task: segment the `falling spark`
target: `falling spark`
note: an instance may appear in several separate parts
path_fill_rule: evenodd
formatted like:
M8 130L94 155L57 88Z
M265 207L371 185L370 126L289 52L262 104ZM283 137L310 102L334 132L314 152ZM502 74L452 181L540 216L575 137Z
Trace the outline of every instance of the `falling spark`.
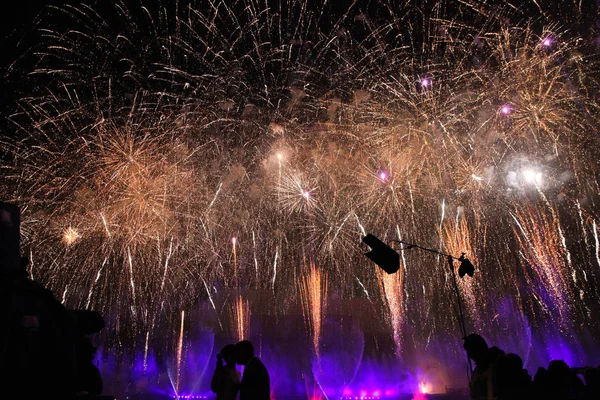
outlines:
M548 299L544 301L538 300L543 307L550 310L557 309L557 322L562 330L567 330L566 318L572 304L571 295L567 288L568 259L563 246L561 233L555 217L543 208L527 205L512 216L517 226L516 230L522 254L535 273L536 280L529 283L534 287L536 282L540 282L544 291L548 291L550 295Z
M150 331L147 331L145 340L144 349L143 366L144 374L147 370L148 364L148 355L149 343Z
M273 264L273 276L271 284L271 288L274 289L277 275L277 264L279 253L279 247L276 247Z
M360 280L358 277L355 277L362 289L366 296L369 301L371 300L369 296L369 292L368 291L364 285Z
M168 269L169 261L173 253L173 238L171 238L169 246L169 250L165 259L164 266L164 270L163 277L161 283L160 288L161 292L164 288L164 286L167 274Z
M235 300L231 312L231 317L232 325L234 329L235 339L237 342L249 339L250 329L250 309L248 301L243 299L243 298L240 294Z
M175 386L177 395L179 395L180 391L179 389L180 385L180 380L181 366L183 347L184 326L185 316L185 312L183 309L181 312L181 320L179 337L177 349L177 361L176 384Z
M252 231L252 239L253 245L254 261L255 271L257 282L259 278L259 267L257 255L257 249L256 242L255 231Z
M236 237L232 237L231 241L232 243L233 263L233 274L236 281L237 283L237 254L236 249L237 239Z
M595 245L595 255L598 267L599 265L600 267L600 243L596 221L594 219L593 224L594 239Z
M88 309L91 301L93 290L99 279L101 275L102 270L106 264L108 260L105 258L103 262L96 275L96 277L91 286L88 295L85 308Z
M131 305L132 313L135 313L135 287L134 278L133 265L133 261L130 249L128 247L127 249L127 254L128 258L127 258L129 269L130 281L130 285L132 297L133 304Z
M388 274L383 271L378 271L378 275L381 293L387 307L387 317L392 329L392 335L396 348L396 354L400 356L402 348L402 325L404 317L404 304L403 293L404 275L401 270L394 274Z
M220 328L223 329L223 327L215 304L211 293L204 278L202 278L202 281L204 285L207 295L215 313L216 314L218 323Z
M320 344L322 322L325 315L327 304L327 276L323 274L313 263L302 277L301 293L302 307L306 323L312 336L313 348L318 360L320 360Z

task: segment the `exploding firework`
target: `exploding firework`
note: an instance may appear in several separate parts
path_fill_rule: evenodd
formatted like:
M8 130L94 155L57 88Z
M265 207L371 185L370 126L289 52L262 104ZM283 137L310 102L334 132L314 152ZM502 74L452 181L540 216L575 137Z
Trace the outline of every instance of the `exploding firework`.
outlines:
M110 320L105 335L118 344L125 338L147 348L160 327L173 326L171 311L190 309L206 299L218 317L217 293L236 287L238 297L230 306L238 339L249 337L249 308L241 293L247 290L269 291L273 314L283 315L296 304L310 304L311 328L316 333L316 308L327 297L304 269L306 254L336 288L328 291L342 299L365 298L373 308L371 294L382 288L382 303L397 341L407 324L415 344L455 327L447 299L449 291L445 261L433 256L406 252L401 276L381 277L355 248L366 231L438 248L457 255L463 251L477 260L478 274L473 281L459 283L479 328L485 329L503 297L516 298L531 320L560 319L562 326L585 325L596 339L600 333L588 323L599 298L597 210L598 99L597 64L591 42L554 23L552 11L541 10L537 24L525 18L526 10L492 6L486 2L435 2L435 7L417 2L384 3L376 19L358 8L284 1L273 7L248 0L166 4L162 7L131 7L120 1L110 5L52 8L40 21L40 42L15 64L8 75L30 89L19 102L12 131L2 133L3 166L2 199L16 201L23 209L23 243L32 255L31 274L54 290L69 306L98 309ZM316 300L293 290L304 275ZM67 20L66 28L52 30L54 18ZM554 285L545 297L538 288ZM518 278L525 269L527 285Z

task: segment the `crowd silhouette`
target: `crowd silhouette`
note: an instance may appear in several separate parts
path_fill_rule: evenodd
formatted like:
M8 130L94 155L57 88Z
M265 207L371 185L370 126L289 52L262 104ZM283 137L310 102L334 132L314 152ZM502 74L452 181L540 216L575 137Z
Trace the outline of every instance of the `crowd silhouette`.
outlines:
M470 394L472 400L527 400L531 399L548 400L583 400L600 399L600 367L571 368L564 360L554 360L549 363L548 368L539 367L533 378L524 367L521 357L513 353L506 353L501 349L495 346L489 347L484 338L477 334L472 334L464 338L464 348L469 358L475 363L470 382Z

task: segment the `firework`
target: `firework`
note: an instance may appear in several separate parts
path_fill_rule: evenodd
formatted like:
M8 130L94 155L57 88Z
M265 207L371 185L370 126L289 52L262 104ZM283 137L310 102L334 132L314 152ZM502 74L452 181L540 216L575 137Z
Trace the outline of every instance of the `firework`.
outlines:
M181 311L181 321L179 337L177 348L177 357L176 374L175 387L175 391L178 395L180 392L180 378L181 366L183 346L184 324L185 320L185 311Z
M524 9L464 1L458 14L445 0L426 6L418 2L384 2L381 15L372 19L354 7L341 11L328 2L318 7L307 1L281 3L272 7L249 0L180 3L167 1L163 7L130 8L123 2L97 9L91 6L52 8L40 19L40 42L11 67L7 78L20 79L26 91L11 118L13 131L2 132L2 197L23 207L23 243L31 254L31 274L54 290L71 307L97 308L109 321L105 334L113 346L126 340L146 349L161 342L153 334L173 325L171 310L187 310L209 301L220 326L219 289L236 287L236 299L230 311L238 340L248 337L250 312L245 291L263 290L273 298L271 312L281 316L303 303L315 339L325 300L324 280L335 281L335 295L341 299L365 298L368 309L357 310L369 316L377 290L398 346L408 324L415 343L426 342L452 328L445 261L430 255L403 255L403 275L381 277L356 248L367 231L388 239L400 238L458 255L463 251L476 260L478 272L473 281L459 283L478 327L485 330L504 297L514 298L530 320L560 320L563 327L588 324L599 297L597 210L598 94L597 58L587 39L554 22L553 11L540 10L539 24L531 25ZM305 276L305 257L320 269ZM305 279L306 291L289 290ZM55 17L68 22L53 31ZM547 298L535 289L549 286ZM524 267L527 285L518 282Z
M515 229L520 241L522 256L534 272L533 276L529 273L530 282L534 287L538 281L540 285L534 297L547 313L556 317L558 323L565 329L565 324L568 320L569 311L569 305L573 303L572 292L568 287L570 283L568 259L568 254L563 246L561 227L555 213L548 212L543 208L536 207L532 205L526 205L523 209L516 212L513 217L517 225Z
M402 344L402 327L404 316L403 282L404 276L402 269L394 274L390 275L382 271L379 272L380 286L381 295L387 306L387 311L386 316L392 328L392 334L396 348L396 354L401 356Z
M313 263L302 278L301 291L302 306L305 322L312 337L313 348L315 352L317 359L319 359L320 349L320 345L321 329L326 312L327 302L327 275L322 273Z
M234 339L238 342L244 340L248 340L250 333L250 309L248 301L244 299L240 294L235 300L231 308L231 325L234 330Z

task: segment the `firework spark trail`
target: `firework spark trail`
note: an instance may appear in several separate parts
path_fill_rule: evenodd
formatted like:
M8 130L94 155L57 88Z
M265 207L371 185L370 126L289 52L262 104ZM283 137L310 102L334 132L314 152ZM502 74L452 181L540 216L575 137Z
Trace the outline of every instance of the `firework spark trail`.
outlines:
M166 256L164 264L164 271L160 287L160 291L162 292L163 291L166 278L168 269L169 261L170 260L173 253L173 238L171 238L169 245L169 250Z
M600 241L598 235L598 231L596 222L594 219L593 223L593 227L595 246L595 250L594 252L598 266L600 266Z
M150 335L150 331L147 331L145 337L144 351L143 362L143 366L144 374L147 370L148 362L147 364L148 359L149 343Z
M31 280L35 280L33 272L35 263L34 264L33 252L30 248L29 255L29 268L28 273L29 271L29 277Z
M244 340L248 340L250 332L250 319L251 315L250 308L248 300L244 300L244 298L240 295L238 295L233 304L231 310L231 325L234 331L234 339L238 342Z
M108 259L105 258L101 266L98 271L95 279L90 287L87 299L85 308L88 309L91 301L93 290L99 279L101 275L101 273L108 260Z
M204 285L209 301L210 302L217 317L217 320L220 328L223 329L223 327L220 318L219 313L216 308L213 298L204 278L202 278L202 281Z
M273 275L271 283L271 288L274 289L277 275L277 265L279 253L279 248L277 245L275 252L273 263Z
M127 259L129 270L128 268L129 274L130 286L132 298L132 303L131 308L132 312L135 316L136 311L136 307L135 288L134 278L133 267L133 262L131 252L129 248L127 248Z
M518 236L521 252L528 263L535 272L536 278L542 281L541 289L550 293L547 300L543 295L541 300L550 313L555 309L559 312L557 316L563 330L567 328L568 314L571 308L572 300L572 295L567 286L568 266L566 255L563 249L561 236L553 216L548 216L542 209L530 206L514 213L512 217L517 226L515 234ZM534 284L537 280L530 282Z
M371 301L368 290L367 290L365 286L360 280L358 277L355 277L361 288L365 294L366 298L370 301Z
M235 285L237 288L238 284L238 276L237 272L238 268L237 253L237 237L233 237L231 240L232 245L233 263L233 275L236 283Z
M212 200L208 206L207 208L207 212L211 210L214 204L217 199L222 188L222 182L219 182L219 184Z
M395 352L397 356L401 356L402 344L402 327L405 312L404 305L404 279L406 272L406 268L404 251L400 250L402 263L398 272L392 275L379 271L378 278L380 288L380 292L386 306L386 316L392 328L392 335L395 345ZM402 234L399 225L396 225L396 235L399 240L402 240Z
M253 229L252 233L253 253L253 257L255 270L256 278L257 282L259 279L259 267L257 255L257 248L256 243L255 232Z
M536 189L540 195L543 199L548 208L548 210L551 214L558 233L560 237L560 241L564 251L568 265L570 270L573 270L573 274L572 275L574 280L576 280L575 270L573 269L571 255L568 248L566 243L566 239L563 233L563 229L559 218L555 209L549 201L537 183L535 182Z
M295 285L306 250L346 299L355 297L356 277L366 298L381 285L373 272L357 275L356 267L366 265L360 252L347 252L368 231L388 235L397 223L403 235L428 246L463 241L463 227L449 228L448 216L460 208L478 215L489 234L480 234L476 223L470 246L488 245L478 261L494 279L479 287L477 311L483 316L497 305L496 292L529 304L535 295L545 312L530 309L528 318L582 321L581 303L598 303L597 279L585 269L592 252L600 263L597 227L593 222L594 243L588 243L584 224L576 236L586 239L578 250L566 216L595 215L598 142L593 134L599 122L597 60L585 37L569 36L573 29L555 23L551 10L542 10L535 28L518 8L506 5L491 11L489 3L465 1L463 13L455 15L445 0L433 2L433 15L418 2L386 3L386 14L374 19L326 2L316 9L307 1L281 3L285 12L248 0L191 3L186 7L158 8L144 2L146 21L121 1L107 6L114 14L93 6L52 8L39 24L43 29L38 45L11 67L7 77L23 82L26 93L12 118L16 132L1 132L0 149L9 156L3 164L2 198L18 200L23 206L23 236L36 257L36 277L62 295L65 302L115 312L116 325L109 335L143 341L146 334L173 323L157 311L163 307L182 310L197 306L203 285L213 308L217 311L208 286L214 281L230 282L222 268L198 267L230 264L229 240L234 232L242 243L253 243L255 279L239 280L240 291L271 287L274 297L288 294L274 289ZM438 268L428 268L431 259L403 256L404 290L407 300L405 314L426 317L415 336L431 338L449 327L447 313L439 307L436 288L445 284ZM517 247L534 270L526 278L530 288L557 282L564 294L553 293L550 303L578 300L571 311L551 308L547 298L515 284L517 272L503 266L518 264L519 253L504 254ZM536 193L529 179L539 186L557 217L537 219L509 211ZM253 266L242 255L243 245L233 259L240 276ZM575 206L559 201L559 194L582 201ZM53 31L55 17L66 21L66 28ZM459 231L443 240L445 228ZM288 297L278 305L302 301ZM575 290L584 290L587 299L580 299ZM357 224L346 223L353 214Z
M301 294L301 301L305 322L312 337L313 348L318 361L320 359L320 346L321 330L327 307L327 275L322 273L313 263L302 276L300 296Z
M180 392L180 381L181 365L183 350L184 325L185 321L185 311L181 310L181 319L179 336L177 348L177 353L176 376L176 381L175 385L176 393L178 396Z
M577 199L576 203L581 229L586 247L589 247L588 239L588 235L586 229L586 225L584 221L583 213L581 205L581 204Z
M366 236L366 232L363 225L361 224L360 220L356 214L355 212L354 214L355 216L357 221L358 227L359 228L362 235L362 236Z
M442 231L444 222L446 207L445 199L442 200L441 209L441 215L438 229L440 233ZM440 248L443 248L443 244L444 245L442 236L440 234Z
M402 270L394 274L388 274L382 271L379 271L379 279L381 295L385 302L387 310L387 318L392 328L392 333L395 345L396 345L396 354L400 357L402 348L402 327L404 316L404 309L403 288L404 274Z
M104 214L105 213L100 213L100 216L102 220L104 227L108 237L111 238L111 234L107 224L106 218Z
M62 299L61 302L64 303L66 302L66 299L68 291L69 285L66 285L62 295Z

